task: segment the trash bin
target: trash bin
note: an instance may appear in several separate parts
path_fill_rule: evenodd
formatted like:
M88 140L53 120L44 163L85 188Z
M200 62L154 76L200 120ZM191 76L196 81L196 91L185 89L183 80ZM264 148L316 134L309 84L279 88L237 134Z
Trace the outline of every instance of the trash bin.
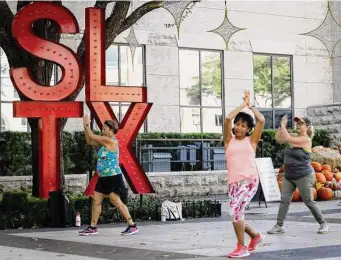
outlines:
M152 171L155 172L170 172L171 170L171 159L172 157L170 153L153 153L152 156Z
M214 148L212 149L213 157L213 169L216 170L226 170L226 166L225 149L223 148Z

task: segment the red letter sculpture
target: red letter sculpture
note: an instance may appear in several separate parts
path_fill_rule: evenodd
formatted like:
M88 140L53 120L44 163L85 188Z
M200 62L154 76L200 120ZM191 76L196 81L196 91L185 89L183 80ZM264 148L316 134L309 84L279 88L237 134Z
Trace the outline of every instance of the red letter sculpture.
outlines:
M50 19L59 24L63 33L75 33L79 31L78 24L73 14L63 6L51 3L40 2L27 5L17 13L12 25L12 34L20 46L29 52L38 57L55 62L61 66L63 74L57 85L50 87L41 86L34 81L26 68L12 68L10 72L13 84L18 91L32 101L14 102L14 117L40 118L39 131L39 197L48 198L50 191L57 191L61 189L60 176L60 118L83 117L83 102L60 102L67 99L81 87L81 65L74 52L63 45L41 39L32 33L32 24L39 19ZM152 105L146 102L147 98L147 91L145 87L136 87L105 86L104 13L103 9L87 8L86 14L86 100L90 110L94 113L98 125L101 127L106 119L117 119L110 106L109 101L126 102L133 102L127 112L120 126L117 136L120 148L120 161L122 169L134 193L153 193L153 188L132 150L131 145L144 121Z
M106 86L105 81L105 40L104 23L105 13L103 9L91 8L87 8L86 13L86 99L89 109L94 113L97 124L101 127L106 119L117 119L108 101L125 102L134 102L130 106L120 126L117 136L120 148L120 161L121 167L133 191L140 194L154 192L152 187L144 171L131 148L131 144L136 137L152 105L149 103L143 103L147 101L147 89L143 87L128 86L124 87L118 86Z
M74 117L83 117L83 102L52 102L66 99L81 87L81 76L80 78L81 65L72 50L62 45L51 42L41 39L33 34L32 30L32 26L34 22L40 19L49 19L54 21L59 24L63 33L77 33L79 30L77 20L69 10L60 5L49 3L33 3L20 10L16 15L12 25L12 33L19 45L29 52L38 57L52 61L60 65L63 73L62 80L56 85L52 87L45 87L40 85L33 81L26 68L15 68L10 71L12 81L17 90L30 99L37 102L14 102L14 117L23 117L40 118L39 143L40 147L39 162L40 167L39 172L39 196L43 198L48 198L50 191L57 191L61 189L60 176L60 133L59 118Z

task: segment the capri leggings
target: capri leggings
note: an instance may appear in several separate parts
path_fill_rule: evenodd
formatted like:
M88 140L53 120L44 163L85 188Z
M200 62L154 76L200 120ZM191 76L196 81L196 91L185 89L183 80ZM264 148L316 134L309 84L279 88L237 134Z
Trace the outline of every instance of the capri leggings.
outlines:
M257 178L258 179L253 179L243 180L238 182L232 183L228 185L229 201L229 205L233 215L233 222L237 222L241 220L244 220L245 210L247 206L257 191L258 187L259 179Z

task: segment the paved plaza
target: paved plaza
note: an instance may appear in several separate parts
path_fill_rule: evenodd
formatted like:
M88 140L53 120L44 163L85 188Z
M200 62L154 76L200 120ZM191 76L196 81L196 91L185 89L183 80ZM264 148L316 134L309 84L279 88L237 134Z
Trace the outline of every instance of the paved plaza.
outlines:
M126 227L122 224L109 224L100 226L99 236L85 237L78 236L76 228L58 229L41 229L0 231L0 260L29 259L75 259L92 260L96 259L145 260L162 259L185 260L189 259L208 260L226 259L227 253L233 249L236 242L229 216L226 202L223 206L223 217L214 219L187 220L178 222L167 222L139 223L140 232L133 236L121 236L120 232ZM341 207L337 207L338 201L318 202L330 224L330 234L317 235L318 225L302 203L293 203L285 226L287 233L278 235L267 235L264 245L246 259L341 259ZM247 213L247 218L251 224L261 232L265 232L274 225L277 211L278 203L269 204L267 209L264 204L260 207L255 202Z

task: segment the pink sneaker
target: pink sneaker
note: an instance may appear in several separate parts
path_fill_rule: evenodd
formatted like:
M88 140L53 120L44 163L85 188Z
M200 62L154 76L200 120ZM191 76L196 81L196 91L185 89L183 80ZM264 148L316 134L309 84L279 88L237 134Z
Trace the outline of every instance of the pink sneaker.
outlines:
M260 244L264 241L265 237L265 235L259 234L255 239L251 238L248 248L248 251L251 252L257 249Z
M131 235L135 234L139 232L139 230L136 225L136 224L132 225L129 225L126 229L125 231L121 232L121 235L126 235L124 236Z
M247 247L245 246L244 246L237 244L237 248L235 250L228 254L228 257L233 258L239 258L246 257L250 255L250 252L249 252Z

